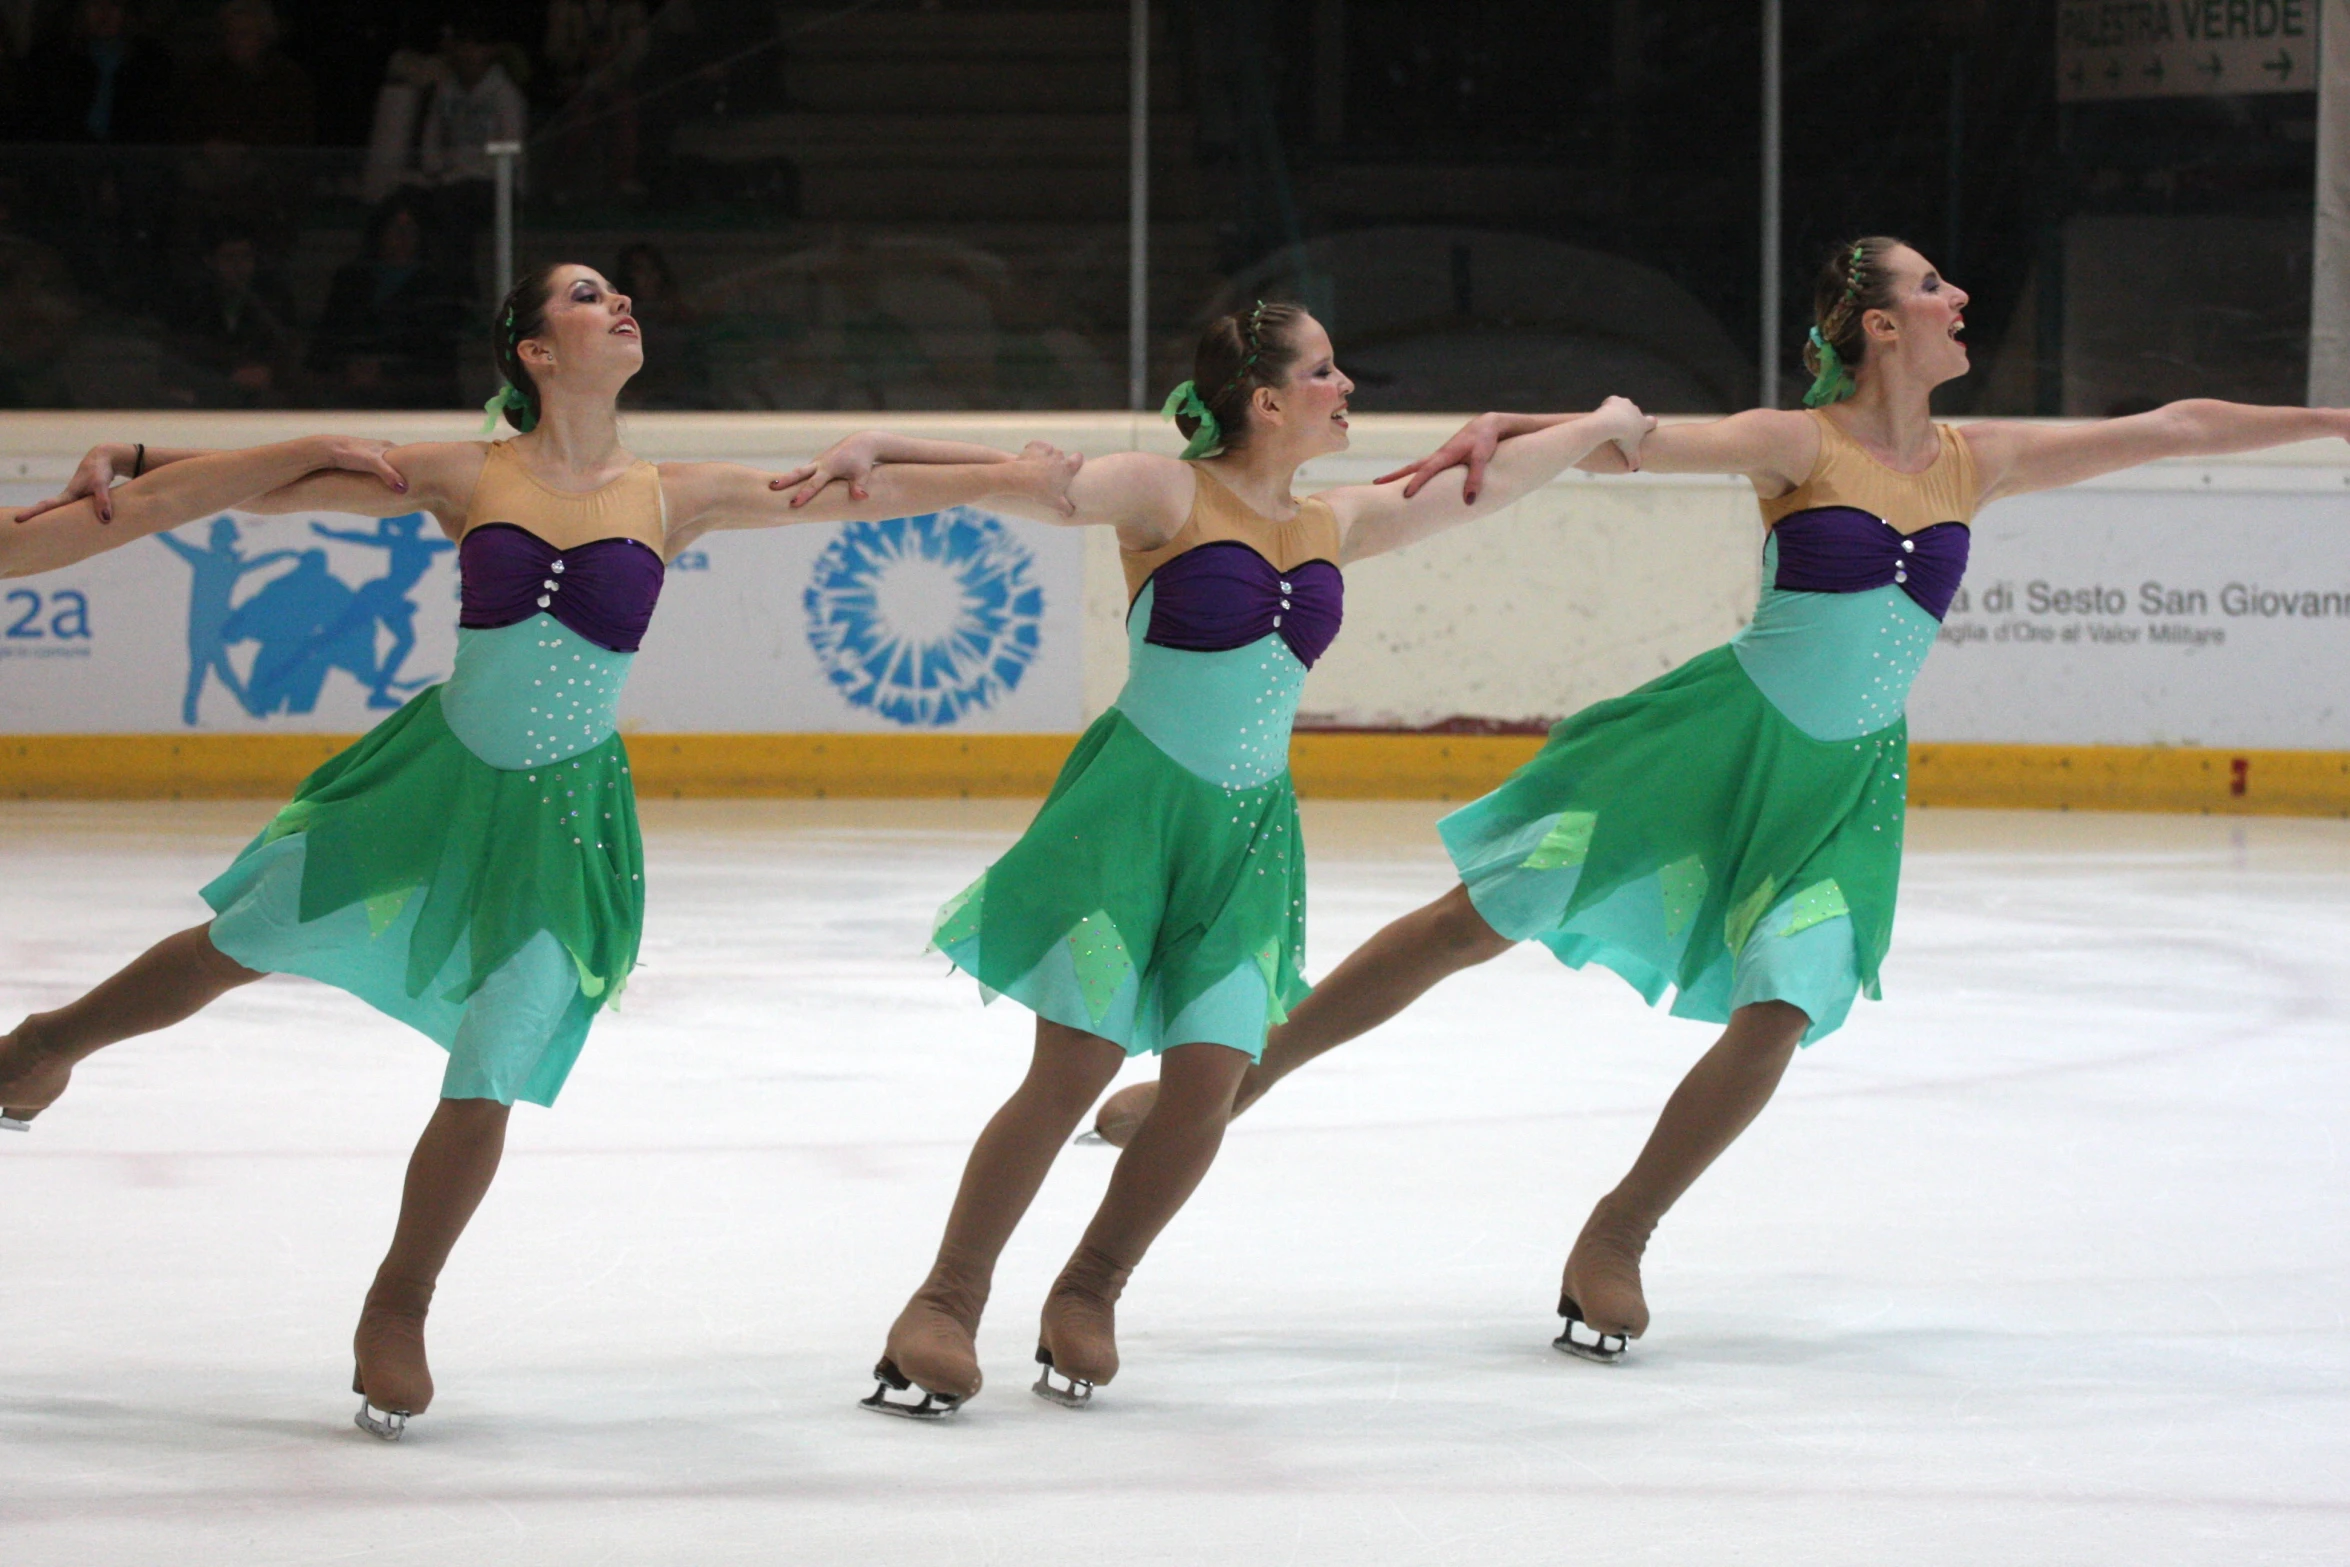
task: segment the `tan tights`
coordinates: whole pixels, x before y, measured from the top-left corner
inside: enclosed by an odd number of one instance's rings
[[[1075,1128],[1124,1062],[1124,1052],[1109,1040],[1040,1019],[1028,1074],[982,1132],[969,1157],[931,1275],[893,1330],[888,1353],[907,1375],[931,1390],[965,1398],[978,1389],[977,1366],[970,1347],[998,1257]],[[1099,1208],[1084,1234],[1060,1285],[1080,1289],[1091,1301],[1115,1291],[1203,1178],[1218,1149],[1247,1057],[1225,1046],[1197,1043],[1173,1047],[1162,1055],[1159,1100],[1121,1155]],[[1081,1347],[1082,1373],[1104,1367]]]
[[[360,1329],[361,1357],[394,1363],[367,1388],[378,1407],[421,1410],[430,1397],[430,1379],[423,1371],[421,1323],[435,1280],[498,1168],[509,1107],[487,1100],[440,1100],[410,1160],[395,1237],[369,1294]],[[169,936],[75,1001],[54,1011],[29,1016],[0,1041],[0,1105],[20,1120],[45,1109],[66,1090],[75,1064],[111,1044],[182,1021],[231,990],[264,977],[220,953],[204,924]],[[395,1343],[370,1347],[370,1337],[390,1319]],[[413,1339],[413,1375],[399,1345]]]
[[[1638,1262],[1653,1226],[1767,1104],[1809,1023],[1804,1012],[1783,1002],[1765,1002],[1739,1008],[1720,1037],[1676,1088],[1629,1174],[1596,1206],[1569,1259],[1562,1294],[1596,1330],[1637,1337],[1649,1316],[1639,1287]],[[1236,1094],[1233,1114],[1239,1114],[1300,1065],[1384,1023],[1449,975],[1493,959],[1515,944],[1488,926],[1461,885],[1432,902],[1393,921],[1340,963],[1269,1037],[1263,1062],[1247,1071]],[[1139,1085],[1104,1107],[1103,1125],[1119,1129],[1150,1107],[1148,1085]]]

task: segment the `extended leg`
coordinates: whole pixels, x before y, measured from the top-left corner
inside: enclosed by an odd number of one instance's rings
[[[1643,1335],[1649,1319],[1638,1268],[1648,1239],[1659,1219],[1754,1119],[1773,1094],[1810,1021],[1800,1009],[1779,1001],[1739,1007],[1724,1033],[1677,1086],[1630,1172],[1595,1208],[1577,1240],[1563,1272],[1560,1313],[1570,1321],[1559,1347],[1608,1360],[1621,1353],[1625,1340]],[[1599,1341],[1595,1345],[1572,1337],[1574,1322],[1586,1324]]]
[[[424,1350],[423,1323],[440,1273],[452,1249],[486,1193],[499,1167],[510,1107],[491,1099],[442,1099],[412,1153],[393,1241],[368,1293],[355,1336],[355,1390],[365,1398],[357,1423],[377,1435],[396,1440],[409,1416],[424,1411],[434,1392]]]
[[[1080,1405],[1090,1396],[1091,1386],[1109,1382],[1118,1370],[1113,1307],[1131,1270],[1200,1183],[1220,1147],[1238,1085],[1249,1063],[1243,1053],[1221,1045],[1197,1043],[1170,1048],[1162,1058],[1159,1096],[1119,1160],[1100,1208],[1044,1303],[1038,1360],[1068,1380],[1065,1390],[1041,1375],[1036,1390],[1060,1402]]]
[[[78,999],[57,1010],[29,1016],[0,1041],[0,1100],[7,1118],[22,1122],[53,1102],[66,1088],[73,1065],[107,1045],[180,1022],[229,990],[263,977],[224,956],[212,945],[207,924],[169,936]]]
[[[1444,896],[1390,923],[1340,963],[1269,1037],[1262,1062],[1248,1071],[1237,1092],[1232,1113],[1243,1112],[1279,1080],[1317,1056],[1389,1020],[1444,977],[1499,956],[1515,943],[1495,932],[1477,912],[1463,886],[1457,886]],[[1145,1082],[1121,1091],[1104,1104],[1095,1124],[1098,1136],[1123,1148],[1149,1112],[1159,1086]]]
[[[933,1268],[890,1330],[876,1376],[883,1385],[866,1403],[880,1412],[931,1415],[949,1412],[981,1387],[974,1339],[998,1257],[1077,1123],[1115,1074],[1125,1057],[1117,1044],[1040,1018],[1027,1077],[985,1127],[970,1154]],[[926,1392],[919,1405],[886,1400],[885,1389],[903,1390],[910,1382]]]

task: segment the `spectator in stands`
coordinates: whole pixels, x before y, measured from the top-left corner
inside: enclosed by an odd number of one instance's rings
[[[438,52],[403,47],[393,51],[385,65],[383,78],[373,107],[362,186],[366,201],[379,203],[395,189],[418,182],[417,145],[426,109],[449,74],[446,59]]]
[[[282,281],[264,271],[254,235],[241,230],[220,231],[204,254],[202,273],[177,316],[171,346],[185,374],[176,378],[200,407],[283,406],[288,400],[297,366],[298,349],[291,298]]]
[[[29,68],[31,94],[39,103],[24,131],[29,140],[134,145],[162,143],[170,139],[173,65],[168,51],[132,30],[125,0],[81,0],[63,41],[38,55]]]
[[[328,401],[344,406],[393,407],[448,407],[457,404],[456,338],[462,313],[453,284],[432,260],[425,199],[404,191],[387,200],[371,218],[361,258],[339,269],[332,280],[327,304],[313,337],[308,367],[328,381]]]
[[[269,0],[226,0],[218,9],[219,49],[184,75],[179,102],[181,140],[194,143],[225,143],[265,147],[310,145],[316,140],[312,83],[301,67],[277,48],[279,21]]]
[[[710,407],[707,363],[700,334],[701,314],[681,289],[664,253],[657,246],[641,241],[624,246],[617,258],[611,280],[618,291],[628,296],[645,341],[661,345],[623,393],[624,406],[648,409],[700,409]]]
[[[434,91],[418,151],[423,177],[435,193],[436,218],[447,247],[441,265],[470,293],[473,282],[475,241],[493,218],[494,166],[484,147],[494,142],[521,142],[527,130],[527,109],[523,93],[501,62],[502,46],[477,19],[452,26],[444,51],[450,74]],[[500,279],[491,292],[502,293],[511,280]],[[523,165],[516,160],[518,188]]]

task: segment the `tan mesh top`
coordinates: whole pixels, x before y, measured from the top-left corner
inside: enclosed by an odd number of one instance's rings
[[[1933,463],[1919,474],[1900,473],[1873,457],[1821,410],[1809,411],[1820,431],[1819,455],[1804,482],[1783,496],[1760,501],[1766,526],[1797,512],[1820,507],[1845,506],[1867,511],[1906,535],[1948,520],[1970,524],[1979,503],[1980,487],[1973,456],[1959,430],[1947,424],[1935,425],[1941,448]]]
[[[1276,570],[1287,571],[1317,559],[1339,564],[1341,546],[1340,533],[1333,509],[1319,498],[1305,498],[1292,518],[1280,522],[1257,513],[1204,468],[1191,464],[1196,481],[1195,500],[1184,525],[1168,543],[1147,552],[1120,551],[1131,603],[1158,568],[1196,547],[1215,542],[1240,542],[1262,555]]]
[[[526,529],[561,549],[599,538],[618,536],[634,538],[663,553],[665,543],[666,512],[659,471],[653,463],[640,460],[616,479],[591,492],[568,492],[549,487],[530,473],[505,440],[491,444],[465,517],[465,532],[488,522],[506,522]]]

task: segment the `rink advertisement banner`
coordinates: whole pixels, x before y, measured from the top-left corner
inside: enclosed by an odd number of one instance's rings
[[[1081,727],[1081,549],[1072,532],[966,508],[880,523],[800,526],[708,536],[670,563],[659,606],[621,705],[630,732],[1069,732]],[[0,733],[357,732],[451,670],[459,609],[454,547],[429,517],[248,516],[211,517],[45,576],[0,582]],[[24,504],[48,486],[0,486],[0,504]]]
[[[2350,751],[2350,497],[2339,486],[2329,493],[2101,488],[2053,492],[1997,503],[1976,521],[1967,578],[1911,696],[1910,721],[1914,740]]]

